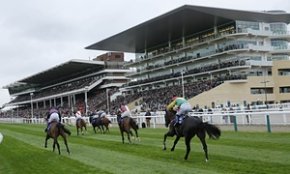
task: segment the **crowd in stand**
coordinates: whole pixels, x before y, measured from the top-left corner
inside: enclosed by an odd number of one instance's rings
[[[204,72],[208,72],[219,69],[227,68],[235,66],[242,66],[246,64],[244,60],[238,61],[240,60],[233,60],[235,61],[224,62],[217,64],[212,64],[207,66],[196,68],[189,70],[184,73],[185,76],[188,75],[200,73]],[[179,72],[175,73],[159,76],[152,78],[145,79],[143,80],[139,80],[135,82],[131,82],[127,85],[132,86],[140,84],[153,82],[155,81],[167,79],[179,77],[181,76],[181,73]],[[245,78],[241,76],[239,76],[242,78]],[[229,78],[227,77],[227,79],[231,79]],[[236,75],[235,80],[237,77]]]
[[[166,105],[170,102],[172,95],[182,96],[182,85],[176,85],[174,86],[168,86],[166,87],[153,89],[136,92],[132,94],[128,95],[121,95],[117,96],[114,100],[110,100],[109,105],[109,111],[113,114],[122,103],[128,104],[138,99],[135,105],[141,107],[141,110],[145,111],[149,108],[152,110],[164,110]],[[87,108],[88,113],[94,112],[98,110],[107,110],[107,99],[108,95],[106,89],[94,91],[88,93],[87,103],[88,109],[85,105],[85,101],[84,96],[79,96],[74,106],[68,106],[65,103],[62,107],[63,116],[72,116],[74,111],[78,110],[82,111],[84,115]],[[231,75],[221,78],[217,78],[210,80],[203,80],[184,84],[184,92],[187,99],[191,98],[201,93],[217,86],[225,80],[233,79],[237,79],[242,78]],[[34,108],[34,117],[39,118],[45,118],[48,107],[44,108]],[[18,109],[18,116],[27,118],[31,116],[31,111],[29,106],[25,109]],[[116,92],[118,92],[118,88],[114,88],[109,90],[109,96],[113,95]]]
[[[35,99],[43,97],[52,95],[59,94],[70,91],[83,88],[90,85],[98,80],[101,77],[97,77],[91,76],[93,77],[89,77],[81,79],[66,83],[55,86],[49,88],[43,89],[38,92],[34,92],[33,94],[33,98]],[[26,94],[24,95],[20,95],[12,101],[10,101],[14,103],[18,102],[30,100],[30,94]]]

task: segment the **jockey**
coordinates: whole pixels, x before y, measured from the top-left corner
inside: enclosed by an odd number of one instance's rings
[[[106,112],[102,110],[100,110],[95,114],[100,118],[104,118],[106,116]]]
[[[173,126],[178,127],[180,125],[185,115],[192,110],[192,108],[188,101],[184,98],[175,96],[172,97],[172,102],[167,106],[167,110],[173,110],[178,112],[176,112],[175,121],[175,125]]]
[[[47,126],[45,130],[46,133],[48,129],[51,122],[54,121],[60,122],[61,120],[61,114],[60,114],[58,109],[55,107],[51,107],[49,111],[46,119],[47,121]]]
[[[80,111],[77,111],[75,114],[76,120],[81,119],[82,119],[82,116]]]
[[[119,110],[121,113],[121,118],[128,117],[132,114],[131,113],[127,105],[123,104],[122,103],[119,109]]]
[[[45,130],[45,132],[47,132],[49,128],[51,122],[56,121],[57,121],[62,128],[63,128],[64,132],[68,134],[69,135],[71,135],[71,133],[67,128],[66,129],[62,123],[61,125],[61,115],[58,109],[59,108],[53,107],[49,110],[46,120],[47,120],[47,126]]]

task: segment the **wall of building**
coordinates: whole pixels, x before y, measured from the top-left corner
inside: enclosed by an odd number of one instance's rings
[[[94,59],[92,60],[105,61],[111,61],[120,62],[124,62],[124,53],[122,52],[109,52],[98,56]]]
[[[216,106],[221,104],[226,105],[229,100],[231,104],[238,104],[243,107],[245,100],[248,104],[259,101],[264,103],[266,97],[265,93],[257,94],[251,94],[251,88],[264,88],[265,86],[264,81],[266,81],[266,87],[273,88],[273,94],[267,93],[267,101],[271,103],[280,103],[281,101],[290,100],[290,93],[280,93],[279,88],[283,86],[290,86],[290,76],[281,76],[277,73],[279,69],[290,69],[290,61],[273,61],[272,76],[249,76],[246,80],[242,80],[226,81],[222,84],[211,90],[203,93],[188,100],[194,106],[198,105],[201,107],[212,107],[212,102],[214,102]]]

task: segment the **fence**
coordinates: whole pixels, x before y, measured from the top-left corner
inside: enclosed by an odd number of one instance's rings
[[[290,129],[290,111],[272,110],[258,110],[254,111],[252,110],[250,111],[244,111],[240,112],[236,111],[217,112],[211,113],[202,113],[194,112],[190,113],[190,116],[196,116],[200,117],[205,121],[216,125],[232,127],[234,131],[238,131],[238,128],[242,126],[255,126],[264,127],[268,132],[272,132],[272,126],[282,126],[286,127]],[[153,128],[160,127],[164,127],[165,121],[164,116],[164,112],[160,111],[152,114],[152,116],[145,116],[144,117],[145,113],[135,114],[131,117],[135,118],[140,127],[142,127],[142,123],[146,123],[146,118],[151,117],[150,121]],[[47,122],[42,118],[33,118],[29,119],[21,118],[17,118],[12,116],[8,118],[0,118],[0,123],[21,123],[40,124],[44,124]],[[64,117],[62,120],[63,123],[71,124],[75,124],[76,117]],[[116,116],[109,116],[109,118],[113,124],[117,124]],[[88,124],[89,122],[89,117],[83,117]]]

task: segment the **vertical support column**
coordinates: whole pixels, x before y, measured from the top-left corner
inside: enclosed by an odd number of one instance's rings
[[[32,100],[34,93],[30,93],[30,98],[31,96],[30,100],[31,98],[31,118],[32,120],[34,116],[33,115],[33,101]]]
[[[106,88],[107,104],[107,112],[110,113],[110,106],[109,101],[110,103],[110,97],[109,93],[110,89],[108,88]]]
[[[88,113],[87,115],[88,111],[88,90],[89,90],[87,86],[85,88],[85,114],[87,117]]]
[[[43,104],[43,109],[47,108],[46,107],[46,103],[44,99]]]
[[[63,96],[60,97],[61,103],[61,107],[63,107]]]
[[[185,28],[183,23],[182,30],[182,47],[185,47]]]

